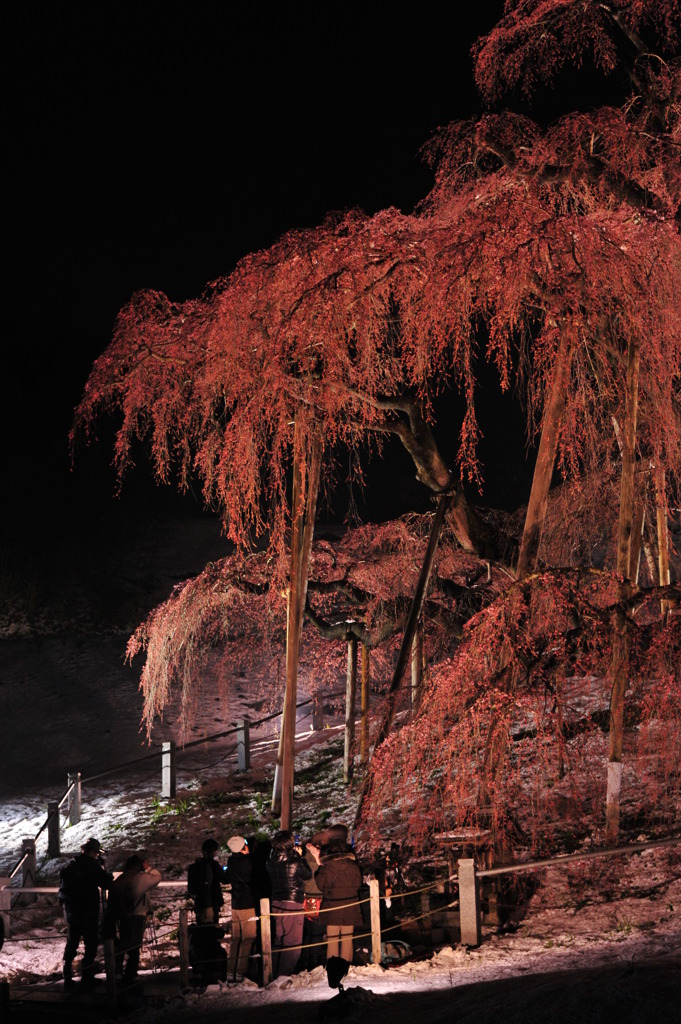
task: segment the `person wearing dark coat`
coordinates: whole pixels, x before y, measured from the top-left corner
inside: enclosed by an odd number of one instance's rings
[[[284,829],[275,835],[267,867],[272,887],[271,911],[274,918],[273,971],[275,976],[294,974],[300,957],[303,932],[305,885],[312,875],[312,870],[301,854],[300,847],[296,848],[293,833]]]
[[[224,902],[221,885],[228,882],[228,869],[217,861],[216,854],[219,846],[216,840],[207,838],[202,845],[202,856],[188,867],[188,890],[193,899],[197,925],[218,925],[220,910]]]
[[[362,925],[362,919],[359,902],[359,890],[363,880],[362,871],[350,846],[342,838],[333,838],[321,851],[321,864],[315,875],[315,880],[322,894],[321,912],[326,924],[327,952],[327,962],[332,957],[341,957],[351,964],[353,959],[353,933],[355,925]]]
[[[228,979],[237,982],[242,982],[249,971],[250,958],[257,934],[257,920],[254,895],[252,890],[253,864],[247,840],[241,836],[233,836],[228,841],[228,846],[231,852],[227,867],[231,886],[232,926],[228,965]]]
[[[305,843],[304,856],[313,873],[312,877],[305,883],[305,899],[304,906],[305,912],[303,934],[303,947],[300,964],[302,969],[311,970],[325,962],[325,925],[323,916],[319,913],[322,895],[316,882],[314,875],[320,865],[321,846],[318,833]]]
[[[99,943],[100,890],[108,890],[113,881],[113,875],[105,870],[100,842],[91,837],[81,848],[81,853],[71,860],[61,873],[58,897],[62,907],[67,926],[67,938],[63,958],[63,969],[64,987],[73,986],[73,961],[82,938],[84,951],[81,967],[81,984],[87,987],[95,982],[94,964]]]

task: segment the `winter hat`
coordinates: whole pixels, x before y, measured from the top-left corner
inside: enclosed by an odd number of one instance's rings
[[[99,853],[102,852],[101,843],[95,838],[90,838],[82,845],[81,849],[86,853],[93,852]]]
[[[227,844],[231,852],[236,853],[241,852],[244,846],[247,845],[245,837],[239,836],[234,836],[229,839]]]

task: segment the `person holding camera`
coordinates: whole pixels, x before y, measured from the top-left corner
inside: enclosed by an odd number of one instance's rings
[[[274,921],[273,966],[274,977],[295,973],[300,956],[304,922],[305,883],[312,877],[312,869],[302,855],[302,848],[289,830],[282,830],[275,835],[267,867],[272,886],[272,898],[271,909]]]
[[[188,866],[188,891],[193,900],[196,921],[197,925],[219,925],[220,910],[224,902],[222,885],[228,883],[228,869],[218,861],[216,855],[219,848],[218,842],[213,838],[207,838],[202,845],[202,856]]]
[[[248,842],[244,836],[233,836],[227,841],[230,854],[228,865],[228,872],[231,885],[231,934],[228,967],[228,979],[240,983],[248,974],[251,954],[257,935],[257,919],[254,894],[252,888],[253,864]]]
[[[110,921],[114,923],[114,930],[117,934],[116,949],[116,965],[117,973],[121,974],[123,983],[127,985],[134,983],[138,975],[141,951],[147,919],[151,908],[149,892],[160,884],[162,877],[160,870],[150,867],[145,851],[128,857],[123,871],[112,884],[109,894],[108,909]]]
[[[90,838],[81,846],[81,853],[72,859],[61,871],[58,898],[62,906],[67,926],[67,938],[63,958],[63,976],[65,988],[73,986],[73,961],[82,939],[84,947],[84,952],[81,965],[81,983],[85,988],[95,983],[95,960],[99,943],[99,920],[101,900],[100,890],[108,891],[113,881],[113,875],[105,869],[102,847],[97,839]]]

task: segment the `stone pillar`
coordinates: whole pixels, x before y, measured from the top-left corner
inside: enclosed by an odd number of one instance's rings
[[[474,859],[459,859],[458,865],[459,899],[461,943],[468,946],[478,946],[481,941],[481,930],[478,882]]]

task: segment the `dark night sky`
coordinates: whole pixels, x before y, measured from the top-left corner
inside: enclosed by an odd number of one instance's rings
[[[208,2],[21,4],[5,15],[3,112],[5,153],[5,250],[2,397],[4,468],[2,511],[6,525],[4,547],[19,526],[45,534],[111,502],[110,442],[80,455],[71,474],[66,433],[93,359],[108,345],[116,312],[137,288],[155,288],[178,300],[200,294],[206,282],[230,271],[241,255],[272,243],[285,229],[318,224],[329,210],[358,206],[370,213],[392,204],[408,211],[429,189],[430,177],[417,152],[437,126],[479,110],[468,49],[475,38],[491,28],[503,8],[500,0],[478,2],[465,17],[428,2],[369,16],[372,5],[241,4]],[[122,501],[169,501],[169,493],[152,499],[148,470],[142,465],[131,474]]]

